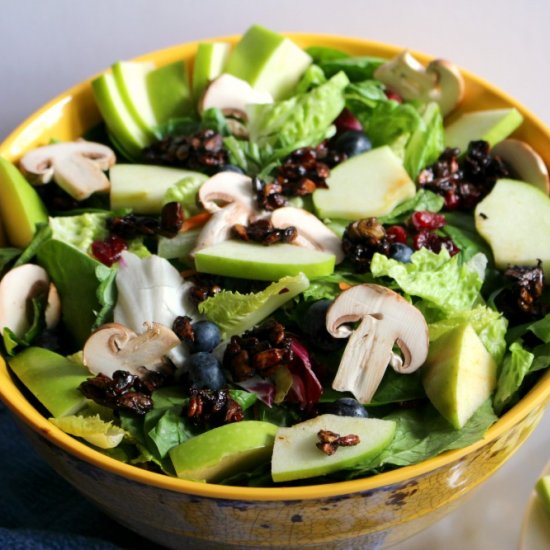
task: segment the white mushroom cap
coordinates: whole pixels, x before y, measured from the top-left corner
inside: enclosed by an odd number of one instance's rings
[[[258,104],[273,103],[273,97],[269,92],[257,90],[251,87],[249,83],[232,75],[224,73],[209,83],[199,103],[199,111],[202,112],[210,108],[217,108],[226,113],[233,114],[238,113],[239,117],[246,121],[246,105],[251,104]]]
[[[296,228],[299,236],[291,243],[296,245],[319,250],[330,253],[335,255],[337,264],[344,260],[344,255],[340,238],[321,221],[314,215],[304,209],[293,207],[282,207],[273,211],[271,218],[271,222],[274,227],[283,229],[292,226]]]
[[[110,182],[103,172],[107,170],[115,163],[116,159],[114,152],[107,146],[97,143],[80,140],[81,141],[59,143],[36,148],[25,154],[20,161],[20,167],[30,182],[36,185],[48,183],[53,179],[57,184],[75,199],[79,201],[86,199],[95,192],[110,190]]]
[[[166,365],[165,357],[171,349],[180,344],[180,340],[174,332],[166,326],[156,323],[149,324],[146,331],[139,335],[123,325],[116,323],[109,323],[101,327],[88,338],[83,349],[83,362],[92,374],[103,374],[111,378],[114,372],[118,370],[128,371],[132,374],[142,377],[149,371],[158,371],[164,369]]]
[[[499,157],[503,160],[513,173],[512,175],[525,182],[533,184],[547,194],[550,194],[550,183],[548,170],[543,160],[540,156],[531,146],[524,142],[516,139],[507,139],[500,142],[493,147],[491,154]]]
[[[389,363],[398,373],[412,373],[423,364],[427,356],[429,342],[427,324],[420,311],[398,294],[385,287],[369,284],[362,284],[350,288],[339,295],[328,309],[326,320],[326,328],[331,335],[338,338],[349,337],[341,362],[332,386],[337,391],[351,391],[361,404],[370,402],[376,391]],[[392,349],[396,343],[401,351],[402,358],[393,353]],[[348,324],[360,321],[359,325],[354,331]]]
[[[218,211],[223,208],[226,204],[238,202],[252,213],[256,209],[256,205],[252,191],[252,180],[250,177],[240,173],[231,171],[226,171],[217,173],[205,181],[199,189],[198,198],[205,209],[209,212],[213,213]]]
[[[24,264],[9,271],[0,282],[0,334],[7,326],[17,337],[22,337],[30,327],[31,323],[29,312],[31,308],[30,301],[43,293],[47,293],[47,304],[45,313],[46,327],[53,328],[59,321],[61,313],[61,306],[57,290],[51,282],[47,273],[42,267],[34,264]]]
[[[377,68],[374,75],[390,89],[396,92],[402,97],[407,100],[437,101],[444,116],[453,110],[462,100],[464,93],[464,80],[456,66],[444,60],[434,60],[426,68],[411,55],[409,51],[405,50],[391,60]]]

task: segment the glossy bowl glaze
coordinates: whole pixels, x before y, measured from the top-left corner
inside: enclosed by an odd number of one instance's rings
[[[539,422],[550,395],[550,372],[546,374],[528,394],[490,429],[484,439],[466,448],[449,452],[418,464],[360,480],[294,488],[260,488],[232,487],[183,481],[147,471],[108,458],[60,431],[35,409],[22,392],[4,363],[0,358],[0,396],[14,413],[38,452],[54,469],[100,508],[116,520],[145,537],[170,548],[298,548],[378,548],[398,542],[429,526],[460,504],[464,496],[496,471],[521,445]],[[15,162],[28,149],[48,142],[53,138],[64,140],[75,139],[100,121],[88,80],[74,87],[50,102],[16,129],[0,147],[0,154]],[[530,143],[550,166],[550,130],[514,100],[465,70],[466,94],[460,111],[513,106],[523,113],[525,121],[515,136]],[[347,51],[351,54],[390,57],[399,52],[398,48],[358,39],[309,34],[290,34],[302,46],[322,44]],[[182,58],[192,62],[197,43],[190,43],[153,53],[139,58],[162,64]],[[430,57],[414,52],[421,61],[427,62]],[[234,43],[237,37],[223,38]]]

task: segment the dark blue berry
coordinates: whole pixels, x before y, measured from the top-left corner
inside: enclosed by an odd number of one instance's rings
[[[244,174],[244,171],[238,166],[231,164],[225,164],[220,167],[220,172],[234,172]]]
[[[326,328],[326,316],[328,308],[332,303],[332,300],[324,299],[315,302],[308,308],[303,316],[300,324],[303,331],[311,340],[314,346],[324,351],[333,351],[343,346],[345,342],[344,340],[335,338],[330,335]]]
[[[198,321],[192,324],[192,327],[194,335],[194,340],[190,346],[190,350],[192,353],[201,352],[210,352],[221,342],[221,333],[219,327],[215,324],[209,321],[204,320],[202,321]]]
[[[352,157],[368,151],[372,148],[372,144],[368,137],[361,131],[354,130],[350,130],[341,134],[335,138],[332,144],[332,148],[341,153],[345,153],[348,157]]]
[[[405,244],[401,243],[393,243],[390,248],[389,257],[397,261],[404,263],[411,263],[411,257],[414,251],[411,247]]]
[[[221,368],[220,362],[215,356],[207,352],[198,352],[190,356],[188,364],[188,373],[192,386],[201,389],[210,389],[216,391],[221,390],[226,384],[226,380]]]
[[[324,414],[332,414],[340,416],[357,417],[368,417],[368,412],[356,399],[349,397],[345,397],[329,403],[324,403],[319,407],[321,412]]]

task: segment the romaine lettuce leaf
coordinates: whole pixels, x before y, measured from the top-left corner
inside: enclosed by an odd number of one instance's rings
[[[197,194],[199,189],[207,178],[201,174],[197,174],[197,176],[189,176],[185,177],[167,190],[163,199],[163,204],[166,204],[170,202],[177,202],[181,204],[185,216],[189,217],[199,212],[199,208],[197,204]]]
[[[330,134],[331,124],[340,113],[345,106],[344,91],[349,82],[344,73],[338,73],[325,83],[318,86],[307,93],[296,95],[289,99],[271,104],[257,104],[247,106],[250,140],[261,148],[269,146],[276,150],[282,150],[285,156],[291,151],[300,147],[316,145]]]
[[[318,86],[325,83],[327,80],[322,70],[318,65],[312,64],[306,70],[298,84],[295,90],[295,94],[305,93]]]
[[[109,233],[106,224],[108,213],[86,213],[74,216],[52,217],[49,222],[52,232],[52,238],[59,240],[78,248],[81,252],[88,253],[90,246],[94,241],[106,239]]]
[[[435,254],[424,247],[412,254],[411,263],[402,263],[378,253],[374,254],[371,264],[372,275],[376,278],[386,276],[394,279],[400,289],[409,295],[419,297],[426,301],[430,307],[434,307],[444,314],[449,315],[458,312],[471,309],[479,298],[479,293],[483,282],[478,273],[466,264],[461,265],[458,255],[451,257],[445,248],[440,253]]]
[[[415,211],[422,211],[439,212],[444,204],[444,198],[426,189],[419,189],[414,197],[403,202],[397,206],[388,214],[378,218],[380,223],[385,224],[395,224],[405,222],[410,215]]]
[[[308,288],[310,282],[304,274],[293,276],[285,277],[271,284],[264,290],[256,293],[242,294],[238,292],[224,290],[199,304],[199,313],[204,314],[207,319],[217,324],[221,329],[223,338],[228,338],[234,335],[241,334],[266,318],[278,308]]]
[[[524,348],[519,342],[515,342],[510,347],[507,355],[504,360],[497,383],[497,387],[493,402],[496,411],[499,415],[504,408],[513,403],[517,397],[517,393],[522,384],[525,377],[529,371],[535,356]]]
[[[125,434],[125,430],[115,425],[110,421],[105,421],[101,419],[99,415],[87,416],[72,415],[48,419],[63,431],[71,435],[82,438],[93,445],[103,449],[109,449],[118,446],[121,442]]]

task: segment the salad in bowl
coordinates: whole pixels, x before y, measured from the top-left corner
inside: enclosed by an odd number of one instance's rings
[[[26,395],[53,425],[109,457],[140,468],[191,481],[251,487],[283,487],[354,480],[405,467],[482,440],[488,429],[532,387],[547,366],[550,331],[545,275],[550,267],[548,174],[544,160],[522,135],[523,114],[511,105],[462,111],[463,100],[479,93],[452,63],[440,60],[422,62],[406,50],[392,57],[356,55],[320,44],[302,48],[291,39],[254,25],[234,45],[221,41],[199,43],[192,64],[183,60],[118,62],[91,82],[95,121],[74,141],[55,135],[20,152],[16,158],[0,158],[0,215],[5,241],[1,249],[0,322],[3,357]]]

